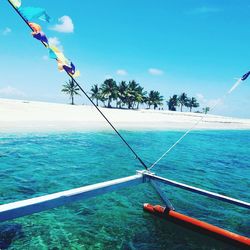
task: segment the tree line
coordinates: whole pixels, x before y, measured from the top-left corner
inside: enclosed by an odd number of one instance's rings
[[[145,105],[150,110],[152,106],[155,109],[163,109],[164,102],[164,98],[159,91],[151,90],[149,92],[145,91],[143,87],[138,83],[134,80],[128,82],[124,81],[118,83],[113,79],[106,79],[101,85],[95,84],[91,87],[90,93],[90,98],[99,106],[101,102],[104,107],[111,108],[115,107],[116,108],[139,109],[140,105]],[[169,111],[176,111],[179,106],[182,113],[183,107],[187,107],[191,113],[193,108],[197,108],[201,106],[200,105],[195,97],[188,97],[186,93],[181,93],[183,94],[170,96],[166,101]],[[70,96],[71,104],[74,105],[74,96],[79,94],[80,89],[74,83],[71,79],[63,86],[62,92]],[[203,112],[206,113],[209,111],[209,107],[203,108]]]

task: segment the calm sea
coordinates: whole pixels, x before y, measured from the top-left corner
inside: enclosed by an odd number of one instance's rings
[[[149,184],[143,184],[134,188],[128,188],[84,201],[0,224],[0,249],[96,249],[234,249],[229,246],[199,234],[162,220],[144,212],[142,208],[143,203],[162,204],[158,195]],[[121,141],[111,132],[81,132],[73,133],[0,134],[0,204],[11,202],[69,189],[126,176],[133,175],[141,167]],[[250,202],[250,131],[197,131],[192,133],[155,167],[154,172],[159,175]],[[250,215],[248,210],[203,197],[171,187],[162,186],[166,193],[178,211],[243,235],[250,236]],[[147,164],[152,163],[184,133],[180,131],[122,131],[122,133]]]

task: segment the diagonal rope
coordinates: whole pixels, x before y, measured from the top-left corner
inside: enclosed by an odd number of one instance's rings
[[[102,116],[107,122],[115,132],[129,149],[140,163],[147,171],[148,169],[148,168],[146,164],[144,162],[139,156],[125,139],[120,133],[114,126],[110,121],[99,108],[93,101],[80,85],[75,79],[72,75],[71,75],[65,70],[64,70],[71,79],[79,88],[87,98],[93,105]],[[18,10],[19,9],[16,9],[14,5],[8,0],[9,3],[26,24],[29,28],[33,31],[28,22]],[[42,41],[41,43],[45,46],[45,45]]]
[[[72,80],[79,88],[87,98],[93,105],[102,116],[107,122],[115,132],[125,144],[135,156],[141,164],[147,171],[148,169],[148,168],[141,158],[139,156],[133,149],[120,133],[109,120],[100,109],[93,101],[80,85],[69,73],[65,71]]]
[[[164,153],[161,157],[148,168],[141,158],[139,156],[133,149],[120,133],[113,125],[109,120],[99,108],[88,95],[72,75],[71,75],[65,70],[66,73],[79,88],[87,98],[107,122],[115,132],[130,150],[134,155],[136,158],[146,170],[150,170],[157,164],[174,148],[195,128],[199,123],[203,121],[206,115],[202,116],[200,120],[199,120],[187,131]],[[237,81],[222,99],[222,100],[226,98],[233,90],[237,88],[242,81],[246,79],[240,78],[242,79],[237,80]],[[22,19],[32,31],[33,31],[28,22],[22,15],[15,7],[10,0],[8,0],[9,3],[13,8],[16,12]],[[221,99],[219,99],[215,105],[211,108],[211,111],[220,103]],[[46,46],[42,41],[41,43],[45,46]],[[248,71],[248,73],[246,75],[250,73]]]
[[[161,155],[159,159],[154,162],[148,169],[149,171],[153,168],[171,151],[195,128],[202,122],[207,115],[208,114],[204,114],[196,123],[181,136],[178,140]],[[218,99],[216,103],[212,107],[210,111],[214,110],[221,101],[226,99],[228,95],[229,95],[239,86],[242,81],[242,79],[241,78],[236,81],[236,82],[222,98]]]

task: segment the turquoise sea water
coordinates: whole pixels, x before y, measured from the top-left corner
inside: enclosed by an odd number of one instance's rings
[[[162,204],[158,195],[149,184],[143,184],[134,188],[129,188],[66,206],[0,224],[0,248],[18,249],[146,249],[234,249],[234,248],[155,217],[142,211],[142,204],[148,202],[152,204]],[[133,175],[141,167],[121,141],[111,132],[80,132],[74,133],[0,134],[0,204],[6,203],[113,179]],[[250,202],[250,131],[197,131],[192,133],[155,167],[154,172],[159,175]],[[162,186],[177,210],[191,216],[201,219],[237,233],[250,237],[250,215],[248,210],[203,197],[171,187]],[[121,131],[134,148],[148,164],[152,163],[171,145],[182,135],[182,131]]]

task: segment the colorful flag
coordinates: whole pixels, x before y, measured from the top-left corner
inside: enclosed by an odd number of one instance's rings
[[[33,34],[33,36],[34,38],[40,41],[45,45],[46,45],[47,48],[49,45],[49,44],[48,40],[46,36],[43,32],[39,32],[41,33]]]
[[[18,9],[19,7],[20,9],[21,4],[21,0],[9,0],[14,7]]]
[[[37,33],[41,32],[41,26],[35,23],[29,22],[29,26],[32,28],[33,32],[37,34]]]
[[[69,64],[69,61],[68,60],[60,50],[55,46],[49,46],[49,55],[51,59],[55,59],[63,65],[65,65]]]
[[[73,63],[71,61],[70,66],[66,65],[63,65],[63,69],[68,73],[74,75],[75,73],[75,67]]]
[[[70,66],[66,65],[63,65],[63,69],[69,74],[72,76],[77,77],[81,76],[80,75],[80,71],[78,69],[76,72],[75,67],[74,65],[71,61]]]
[[[52,48],[54,47],[50,46],[49,49],[49,57],[52,59],[56,59],[57,61],[57,56],[55,51],[56,50]]]
[[[32,29],[33,30],[32,35],[34,38],[40,41],[47,47],[49,46],[49,44],[48,40],[46,36],[41,30],[41,26],[35,23],[29,23],[29,25]]]
[[[249,77],[250,73],[250,71],[248,72],[242,76],[241,80],[243,81],[247,79]]]
[[[35,19],[38,19],[49,22],[50,20],[50,18],[44,9],[40,8],[32,7],[21,7],[18,9],[21,14],[26,20],[31,21]]]
[[[10,3],[16,8],[19,13],[28,23],[33,32],[32,31],[32,36],[36,39],[40,41],[48,48],[49,52],[49,57],[56,60],[58,64],[58,69],[61,71],[65,70],[64,71],[66,72],[71,76],[77,77],[80,76],[80,71],[75,69],[75,65],[67,59],[64,55],[57,47],[52,45],[50,46],[48,40],[46,36],[42,31],[42,29],[40,25],[30,21],[37,19],[38,19],[49,22],[50,18],[44,9],[40,8],[32,7],[21,7],[21,0],[9,0]]]
[[[58,68],[61,72],[63,70],[65,65],[70,65],[70,62],[69,61],[59,49],[55,46],[50,46],[49,49],[49,54],[50,58],[57,60],[58,64]]]

